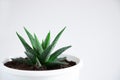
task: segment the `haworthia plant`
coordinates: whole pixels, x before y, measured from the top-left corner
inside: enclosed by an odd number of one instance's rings
[[[50,41],[50,33],[49,31],[46,37],[44,41],[43,39],[42,42],[40,42],[37,36],[35,35],[37,34],[32,35],[24,26],[24,29],[31,43],[31,46],[29,45],[21,35],[16,32],[17,35],[23,45],[25,49],[25,53],[27,57],[29,60],[25,62],[25,63],[27,62],[28,64],[35,65],[39,67],[44,66],[42,65],[49,66],[55,65],[58,64],[56,65],[61,64],[65,64],[67,63],[62,61],[66,58],[65,57],[61,58],[58,58],[59,54],[60,55],[66,50],[72,46],[66,46],[59,49],[52,53],[53,50],[61,35],[64,31],[66,27],[64,28],[60,31],[52,42],[51,44]],[[23,58],[19,59],[20,60],[25,61],[21,59]]]

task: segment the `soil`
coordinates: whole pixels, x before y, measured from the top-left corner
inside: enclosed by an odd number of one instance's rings
[[[68,63],[69,64],[64,64],[63,66],[63,64],[51,67],[49,67],[43,66],[39,68],[36,66],[32,66],[25,63],[21,63],[16,61],[10,61],[4,64],[6,66],[10,68],[12,68],[20,70],[33,70],[37,71],[44,70],[53,70],[65,68],[70,67],[75,65],[77,64],[73,61],[69,61],[65,59],[64,62]]]

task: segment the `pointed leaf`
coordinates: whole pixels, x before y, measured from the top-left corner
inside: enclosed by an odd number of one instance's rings
[[[45,51],[45,43],[43,39],[42,42],[42,47]]]
[[[29,39],[34,49],[35,48],[36,48],[34,41],[34,38],[30,32],[24,27],[25,32],[26,32]]]
[[[46,37],[44,42],[45,48],[43,49],[45,49],[49,46],[50,42],[50,32],[49,32]]]
[[[72,46],[69,46],[61,48],[56,51],[50,56],[49,61],[53,61],[57,59],[56,58],[66,50]]]
[[[34,56],[38,55],[36,53],[28,44],[24,39],[25,38],[21,38],[23,37],[21,36],[16,32],[17,35],[23,45],[26,50],[26,52],[28,52],[34,55]]]
[[[24,47],[25,47],[26,51],[32,50],[32,49],[24,39],[22,36],[21,36],[16,32],[17,35]]]
[[[42,54],[43,50],[42,46],[39,41],[36,35],[34,33],[35,40],[36,50],[38,50],[39,54]]]
[[[42,54],[43,55],[41,55],[44,62],[48,62],[47,61],[49,58],[49,56],[51,52],[55,46],[58,40],[65,29],[66,27],[60,31],[55,38],[52,43]]]

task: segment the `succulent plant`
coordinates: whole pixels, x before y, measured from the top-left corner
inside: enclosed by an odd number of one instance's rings
[[[64,58],[66,57],[60,58],[59,57],[60,53],[61,54],[66,50],[72,46],[66,46],[59,49],[54,52],[53,51],[52,53],[53,49],[58,41],[61,35],[65,29],[66,27],[64,28],[60,31],[52,42],[51,44],[50,41],[50,33],[49,31],[45,39],[46,40],[42,40],[41,44],[36,35],[37,34],[32,35],[24,26],[24,29],[31,43],[31,46],[29,45],[21,35],[16,32],[17,35],[23,45],[25,49],[25,53],[28,59],[29,60],[25,61],[27,63],[31,65],[36,65],[37,67],[48,66],[46,67],[57,65],[64,64],[68,64],[62,60],[66,59]],[[18,59],[21,61],[24,61],[23,58]],[[15,60],[14,58],[13,60]]]

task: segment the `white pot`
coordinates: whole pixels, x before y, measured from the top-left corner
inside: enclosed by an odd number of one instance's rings
[[[0,65],[0,69],[2,73],[2,80],[79,80],[79,76],[81,75],[79,75],[81,64],[81,60],[79,58],[69,55],[63,55],[67,57],[67,60],[71,60],[76,62],[77,64],[71,67],[66,68],[62,69],[43,71],[34,71],[20,70],[9,68],[3,65],[7,62],[11,60],[9,59],[5,59]]]

